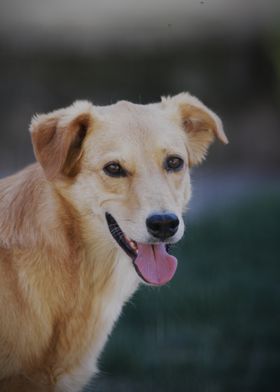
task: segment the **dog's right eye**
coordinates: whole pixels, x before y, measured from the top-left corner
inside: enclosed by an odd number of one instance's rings
[[[103,167],[103,171],[108,175],[112,177],[125,177],[127,176],[127,172],[119,163],[115,162],[110,162]]]

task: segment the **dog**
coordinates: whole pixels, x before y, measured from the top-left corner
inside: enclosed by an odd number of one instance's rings
[[[177,259],[168,252],[168,246],[181,240],[184,230],[183,215],[191,195],[190,168],[200,163],[205,157],[209,146],[216,137],[224,143],[228,142],[220,118],[190,93],[182,93],[173,97],[162,98],[161,102],[144,105],[121,101],[109,106],[99,107],[87,101],[77,101],[72,106],[33,117],[30,128],[33,147],[37,162],[17,173],[0,181],[0,391],[5,392],[79,392],[97,371],[97,360],[124,304],[136,290],[140,283],[157,286],[165,284],[171,280],[176,270]]]

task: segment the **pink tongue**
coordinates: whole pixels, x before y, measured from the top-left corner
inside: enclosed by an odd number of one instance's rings
[[[138,244],[138,255],[134,262],[134,263],[140,274],[146,282],[155,285],[162,285],[170,281],[174,275],[177,267],[177,260],[175,257],[168,254],[165,247],[164,243],[150,245],[148,244]]]

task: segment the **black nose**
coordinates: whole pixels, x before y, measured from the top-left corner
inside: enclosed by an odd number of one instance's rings
[[[146,225],[149,233],[153,235],[155,237],[164,240],[172,236],[177,232],[179,224],[179,220],[175,214],[171,213],[165,213],[161,214],[157,213],[159,214],[154,214],[149,216],[146,220]]]

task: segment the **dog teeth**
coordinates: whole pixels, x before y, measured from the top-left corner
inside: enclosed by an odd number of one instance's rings
[[[129,244],[133,250],[137,250],[137,248],[135,244],[131,239],[129,242]]]
[[[124,236],[124,237],[127,243],[128,243],[132,250],[136,252],[137,254],[138,252],[138,248],[136,242],[132,240],[125,235]]]
[[[129,243],[132,249],[136,252],[138,252],[138,248],[135,242],[131,240]]]

